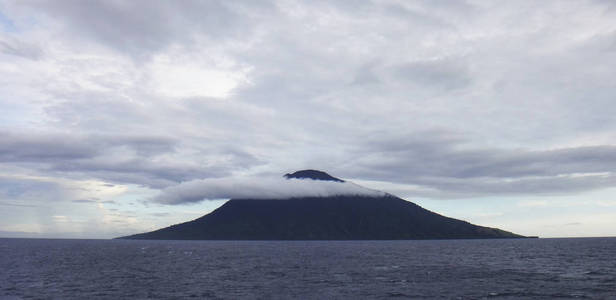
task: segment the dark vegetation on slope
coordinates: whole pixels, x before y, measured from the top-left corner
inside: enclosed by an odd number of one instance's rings
[[[494,228],[478,226],[459,220],[442,216],[422,208],[415,204],[393,196],[376,197],[336,196],[337,197],[299,198],[283,200],[232,199],[211,213],[192,221],[150,232],[123,237],[127,239],[209,240],[388,240],[411,239],[466,239],[489,238],[521,238],[522,236]]]

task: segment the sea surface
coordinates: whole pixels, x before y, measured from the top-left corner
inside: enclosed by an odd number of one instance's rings
[[[0,239],[0,299],[168,299],[172,298],[251,299],[377,299],[384,298],[439,299],[616,299],[616,238],[580,238],[574,239],[452,240],[406,241],[171,241]]]

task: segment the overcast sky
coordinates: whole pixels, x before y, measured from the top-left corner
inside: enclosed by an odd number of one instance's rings
[[[0,236],[106,238],[145,231],[196,218],[224,203],[224,188],[211,193],[222,199],[195,201],[193,192],[216,183],[246,182],[246,178],[275,178],[305,168],[318,169],[366,187],[386,191],[445,215],[522,234],[545,236],[616,236],[616,4],[612,1],[94,1],[0,1]],[[177,195],[193,196],[189,201]]]

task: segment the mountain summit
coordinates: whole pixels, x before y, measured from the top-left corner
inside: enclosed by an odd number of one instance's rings
[[[323,171],[315,170],[307,169],[309,170],[303,170],[297,171],[293,173],[288,173],[284,175],[285,178],[290,179],[308,179],[328,181],[343,182],[345,181],[332,176]]]
[[[123,239],[209,240],[390,240],[413,239],[467,239],[490,238],[524,238],[519,235],[499,229],[479,226],[463,221],[443,216],[425,209],[413,203],[389,194],[379,194],[378,196],[362,195],[336,195],[324,197],[300,197],[285,199],[255,199],[231,199],[214,211],[197,219],[150,232],[123,237]],[[302,170],[283,176],[289,179],[306,179],[332,181],[342,184],[351,184],[321,171],[313,170]]]

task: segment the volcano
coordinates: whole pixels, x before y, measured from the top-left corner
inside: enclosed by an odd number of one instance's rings
[[[464,221],[443,216],[423,208],[413,203],[389,194],[384,193],[378,196],[354,195],[338,195],[326,197],[301,197],[286,199],[231,199],[214,211],[197,219],[150,232],[121,237],[121,239],[192,240],[397,240],[420,239],[471,239],[494,238],[523,238],[523,236],[495,228],[479,226]],[[346,182],[324,172],[315,170],[303,170],[283,176],[290,180],[322,180],[342,183]]]

